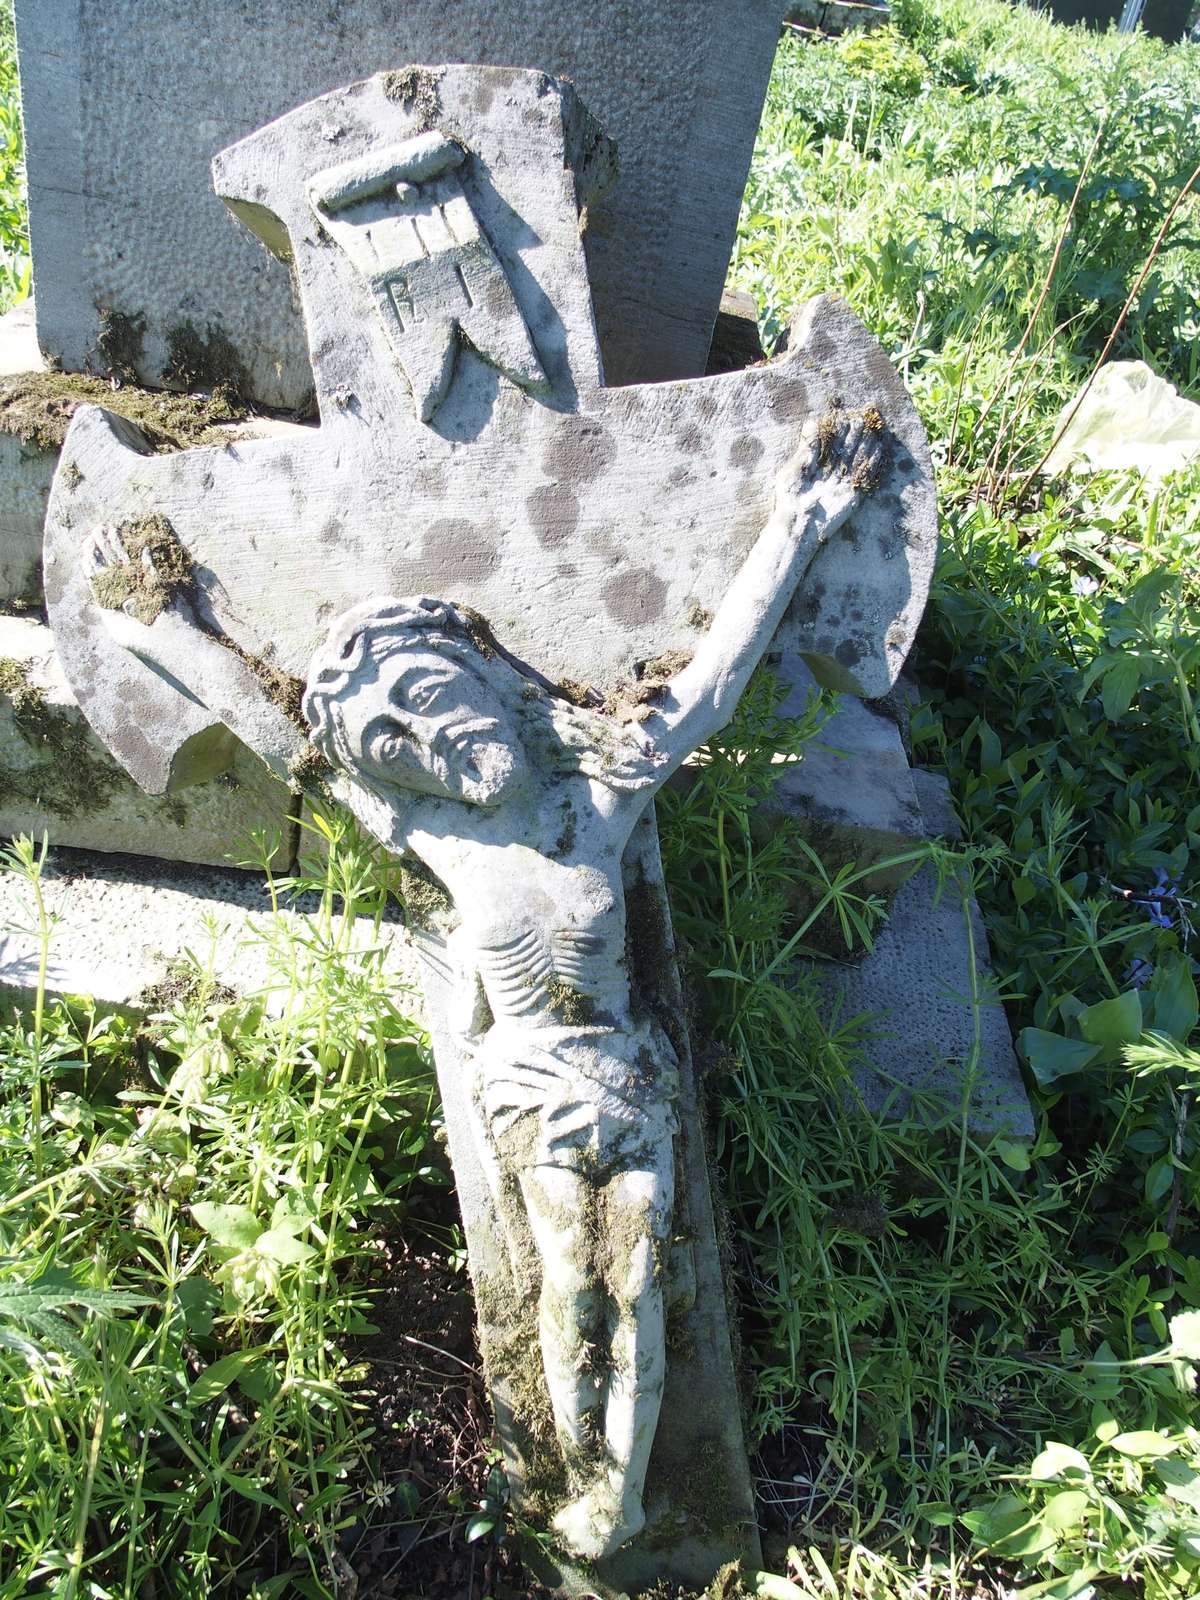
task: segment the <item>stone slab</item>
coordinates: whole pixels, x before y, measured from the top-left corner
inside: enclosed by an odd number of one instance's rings
[[[35,438],[23,438],[0,427],[0,608],[36,608],[42,605],[42,542],[47,503],[61,448],[39,444]],[[6,391],[5,379],[19,379],[48,371],[36,339],[33,302],[27,301],[0,316],[0,400]],[[258,416],[224,426],[231,442],[264,437],[277,437],[301,431],[297,424],[275,418]],[[151,404],[145,408],[151,412],[155,397],[123,385],[112,401],[118,407],[133,394]],[[56,417],[64,423],[76,403],[85,403],[83,397],[77,402],[59,399],[53,402]]]
[[[842,33],[853,30],[869,31],[889,23],[891,13],[888,4],[865,4],[850,0],[792,0],[787,13],[787,22],[793,26],[814,28],[826,33]]]
[[[50,851],[44,880],[47,909],[58,919],[53,934],[47,984],[51,997],[94,999],[100,1011],[139,1017],[154,1007],[150,991],[170,976],[174,964],[190,955],[241,996],[272,989],[268,1007],[279,1010],[285,999],[270,966],[267,945],[253,934],[269,917],[271,908],[264,880],[237,871],[166,863],[138,857],[56,848]],[[0,871],[0,1001],[28,1007],[37,988],[38,955],[35,939],[28,933],[29,888],[16,873]],[[393,905],[384,916],[384,935],[389,945],[384,965],[397,989],[407,991],[415,982],[413,955],[405,941],[390,938],[399,925],[399,913]],[[285,927],[302,934],[319,909],[302,899],[278,913]],[[354,934],[359,949],[375,943],[372,919],[361,918]]]
[[[964,908],[960,887],[951,881],[939,897],[935,869],[925,866],[901,888],[870,955],[856,963],[814,962],[811,968],[820,978],[831,1020],[843,1023],[861,1015],[872,1019],[855,1081],[869,1109],[897,1117],[907,1114],[932,1122],[957,1114],[965,1106],[969,1126],[978,1133],[1005,1130],[1013,1136],[1033,1135],[1034,1123],[1003,1006],[995,998],[986,929],[973,897]],[[947,782],[939,775],[913,771],[929,837],[958,838]],[[973,958],[982,1002],[978,1010],[978,1037],[971,1003]]]
[[[70,0],[17,0],[17,34],[27,142],[33,261],[41,344],[70,370],[106,370],[115,326],[123,354],[151,388],[190,363],[217,375],[239,370],[250,393],[267,404],[288,408],[304,404],[313,382],[287,272],[229,223],[207,180],[214,153],[311,96],[369,74],[418,62],[468,61],[566,74],[619,149],[620,175],[610,195],[587,210],[587,248],[606,372],[612,384],[691,376],[703,370],[784,8],[783,0],[656,0],[632,10],[611,0],[580,9],[549,0],[498,5],[430,0],[348,0],[324,9],[289,0],[261,0],[252,10],[220,0],[115,0],[101,7]]]
[[[285,867],[295,853],[294,797],[252,753],[229,736],[220,774],[170,795],[150,796],[139,788],[99,743],[78,707],[60,666],[50,628],[31,617],[0,616],[0,837],[30,832],[37,839],[45,832],[55,844],[102,851],[131,852],[183,862],[223,865],[250,857],[252,832],[259,829],[278,839],[274,864]]]
[[[925,840],[926,828],[911,769],[896,723],[886,714],[847,694],[818,734],[806,747],[803,760],[787,768],[758,824],[769,828],[772,816],[782,814],[795,823],[831,875],[844,866],[869,867],[907,851]],[[782,716],[801,716],[816,685],[811,672],[799,658],[787,654],[772,665],[775,675],[791,687],[778,709]],[[908,867],[882,868],[862,881],[855,892],[877,896],[889,907],[909,874]],[[832,911],[813,925],[807,940],[832,956],[845,955],[845,941]],[[802,916],[811,906],[797,901],[796,912]]]

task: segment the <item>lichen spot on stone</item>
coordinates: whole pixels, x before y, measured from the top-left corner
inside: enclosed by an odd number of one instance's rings
[[[421,131],[427,131],[437,120],[441,113],[439,81],[440,74],[425,67],[411,66],[384,73],[381,81],[385,98],[401,105],[415,116]]]

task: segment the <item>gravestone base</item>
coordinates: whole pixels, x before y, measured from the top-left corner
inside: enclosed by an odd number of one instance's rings
[[[259,859],[253,836],[259,833],[276,842],[270,858],[274,867],[285,869],[295,855],[297,796],[271,775],[259,759],[231,738],[227,768],[206,782],[191,785],[173,794],[152,796],[139,789],[93,734],[62,672],[49,627],[31,616],[0,616],[0,838],[27,832],[39,840],[45,832],[56,845],[154,856],[172,861],[225,866],[232,860],[250,863]]]
[[[139,1018],[168,1004],[169,986],[192,957],[218,982],[241,996],[263,990],[273,980],[265,944],[252,937],[254,925],[267,918],[272,908],[264,881],[236,870],[151,861],[141,857],[55,847],[50,850],[43,884],[48,911],[58,919],[52,935],[46,990],[52,999],[93,1001],[98,1012]],[[30,931],[30,888],[16,873],[0,872],[0,1002],[29,1009],[37,989],[38,943]],[[397,990],[409,990],[416,982],[414,958],[406,939],[392,938],[383,964]],[[316,920],[317,908],[303,901],[280,912],[285,926],[303,935]],[[384,932],[400,930],[399,910],[392,905],[384,917]],[[375,943],[373,918],[361,918],[361,944]],[[268,1011],[282,1007],[283,990],[268,998]],[[412,1009],[402,992],[398,1003],[403,1011]]]
[[[866,1107],[893,1120],[908,1116],[933,1124],[961,1114],[975,1134],[1006,1131],[1011,1137],[1033,1136],[1034,1120],[1015,1055],[1006,1013],[995,997],[986,930],[977,905],[960,880],[951,879],[940,891],[934,867],[925,866],[901,887],[870,954],[856,962],[813,961],[810,968],[820,981],[831,1026],[868,1013],[873,1019],[854,1077]],[[961,837],[943,776],[914,769],[911,775],[921,808],[926,837],[954,843]]]
[[[786,768],[770,801],[763,806],[755,825],[767,835],[778,817],[786,817],[816,853],[831,878],[844,867],[879,868],[855,886],[854,894],[877,897],[889,910],[911,869],[883,864],[921,844],[927,835],[913,776],[898,727],[890,717],[853,696],[842,695],[834,713],[806,747],[802,760]],[[795,656],[786,655],[771,666],[776,677],[789,688],[777,714],[799,718],[817,685],[807,667]],[[832,909],[814,923],[805,942],[836,959],[846,957],[846,942]],[[812,908],[809,902],[798,898],[794,909],[798,921]]]

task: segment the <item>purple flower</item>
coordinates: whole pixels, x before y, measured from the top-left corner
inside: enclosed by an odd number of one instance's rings
[[[1145,958],[1137,957],[1131,963],[1125,974],[1125,981],[1134,987],[1139,989],[1145,986],[1153,976],[1153,964]]]
[[[1043,553],[1042,551],[1031,551],[1026,553],[1023,559],[1025,564],[1030,567],[1037,567]]]
[[[1172,919],[1160,905],[1141,902],[1145,907],[1148,920],[1154,925],[1163,928],[1172,928]]]
[[[1090,575],[1082,574],[1077,574],[1072,577],[1071,584],[1072,591],[1075,595],[1083,597],[1090,596],[1096,593],[1099,587],[1099,581]]]

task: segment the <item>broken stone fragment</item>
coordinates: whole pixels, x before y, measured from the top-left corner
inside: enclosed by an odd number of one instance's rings
[[[231,738],[227,740],[226,769],[219,776],[167,796],[146,795],[102,747],[78,707],[58,663],[50,628],[30,617],[0,616],[0,837],[30,832],[37,839],[45,832],[54,844],[222,866],[253,858],[252,833],[262,831],[278,840],[272,859],[280,867],[290,864],[295,848],[294,798],[285,786],[272,778],[259,759]]]

